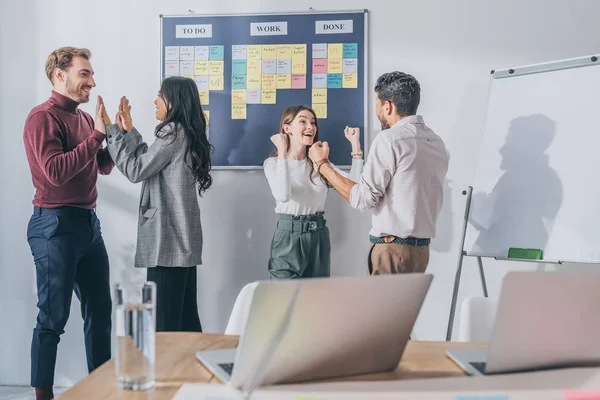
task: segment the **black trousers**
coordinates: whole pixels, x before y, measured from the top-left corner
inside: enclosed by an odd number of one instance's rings
[[[112,309],[109,279],[109,260],[101,233],[100,222],[93,210],[64,206],[52,209],[43,209],[35,207],[28,226],[27,236],[36,267],[38,306],[37,323],[33,331],[31,351],[31,386],[39,388],[49,388],[53,386],[58,343],[68,319],[73,291],[81,302],[81,312],[84,322],[85,346],[89,373],[111,358],[111,313]]]
[[[156,324],[156,332],[175,331],[202,332],[202,329],[199,317],[197,303],[197,267],[164,267],[159,266],[147,269],[147,280],[155,282],[157,287]]]

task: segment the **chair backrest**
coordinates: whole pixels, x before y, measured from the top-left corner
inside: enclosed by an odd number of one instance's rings
[[[489,342],[490,340],[496,314],[497,306],[497,300],[484,297],[468,297],[462,302],[459,329],[459,341],[485,342]]]
[[[259,282],[256,281],[245,285],[237,296],[234,306],[230,315],[228,323],[224,333],[230,335],[242,335],[249,313],[254,291]]]

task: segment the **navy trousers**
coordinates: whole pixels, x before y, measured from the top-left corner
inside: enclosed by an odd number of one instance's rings
[[[69,316],[73,290],[81,302],[81,311],[84,323],[85,347],[89,373],[111,358],[111,305],[108,256],[101,233],[100,223],[94,210],[64,206],[51,209],[35,207],[28,226],[27,235],[36,268],[38,303],[37,325],[34,329],[31,350],[31,386],[41,388],[53,387],[58,344]]]

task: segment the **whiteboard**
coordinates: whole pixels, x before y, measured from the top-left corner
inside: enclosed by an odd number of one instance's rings
[[[542,249],[546,261],[600,262],[600,62],[593,56],[492,72],[484,134],[469,212],[464,248],[466,255],[506,258],[510,247]]]

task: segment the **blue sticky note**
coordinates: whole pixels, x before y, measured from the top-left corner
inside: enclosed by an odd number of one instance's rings
[[[232,89],[246,89],[246,75],[232,75]]]
[[[327,88],[342,88],[342,74],[328,74],[327,77]]]
[[[358,56],[358,47],[357,43],[344,43],[343,46],[343,58],[357,58]]]
[[[456,400],[508,400],[508,396],[506,395],[479,395],[477,396],[458,396],[457,395]]]
[[[232,74],[235,75],[245,75],[247,71],[247,69],[246,60],[236,59],[232,61]]]
[[[224,60],[224,46],[220,45],[221,46],[210,46],[209,49],[209,60],[220,61]]]

